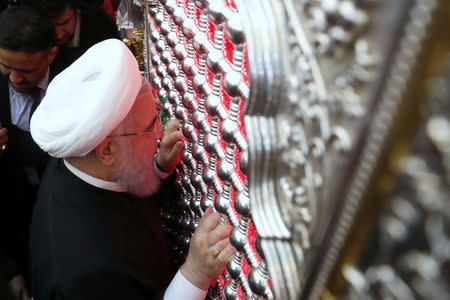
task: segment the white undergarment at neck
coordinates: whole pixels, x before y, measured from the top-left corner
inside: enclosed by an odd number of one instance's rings
[[[87,183],[96,187],[116,192],[126,192],[126,189],[117,183],[115,182],[106,181],[92,176],[83,172],[72,165],[67,161],[63,159],[65,166],[76,176]]]

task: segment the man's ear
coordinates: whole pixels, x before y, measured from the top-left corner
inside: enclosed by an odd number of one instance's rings
[[[105,166],[112,166],[117,161],[118,147],[117,142],[112,138],[106,137],[101,143],[101,144],[96,147],[95,152],[98,160]]]
[[[60,49],[56,46],[53,46],[50,51],[49,54],[48,59],[48,63],[51,64],[56,56],[59,50]]]

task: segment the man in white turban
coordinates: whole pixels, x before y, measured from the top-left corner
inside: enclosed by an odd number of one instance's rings
[[[220,217],[218,213],[208,209],[191,239],[188,257],[167,288],[170,271],[166,245],[161,226],[159,208],[155,206],[155,199],[145,198],[156,193],[161,179],[167,177],[179,161],[185,143],[177,120],[169,121],[160,148],[159,155],[154,159],[160,125],[150,85],[139,73],[137,62],[126,46],[118,40],[110,39],[95,45],[50,83],[45,97],[31,119],[31,135],[40,147],[56,158],[50,162],[43,179],[33,214],[30,239],[30,253],[33,296],[37,299],[150,299],[154,298],[175,299],[203,299],[210,284],[223,270],[224,264],[235,251],[228,241],[230,226],[216,227]]]

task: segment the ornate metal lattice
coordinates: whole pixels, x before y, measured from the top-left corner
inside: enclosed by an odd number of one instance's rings
[[[365,252],[357,266],[347,266],[343,272],[347,282],[345,299],[450,299],[448,266],[450,262],[450,238],[448,229],[450,228],[450,154],[448,150],[450,145],[450,52],[447,56],[447,69],[444,75],[436,77],[429,81],[427,107],[422,114],[423,119],[410,155],[402,159],[401,170],[394,188],[388,197],[376,226],[375,234],[365,248]]]
[[[119,13],[126,32],[138,28],[143,29],[143,62],[145,74],[156,89],[158,102],[162,109],[164,122],[169,118],[179,118],[187,143],[181,163],[177,168],[183,199],[177,206],[165,211],[166,229],[172,237],[172,256],[176,263],[182,263],[191,237],[205,208],[211,204],[232,224],[231,242],[238,250],[208,295],[212,299],[252,299],[257,298],[298,299],[308,284],[306,296],[315,300],[322,289],[340,250],[377,161],[378,156],[411,70],[406,62],[415,59],[437,0],[401,0],[397,1],[351,0],[138,0],[122,2]],[[329,244],[328,248],[318,257],[319,248]]]
[[[216,298],[223,289],[226,298],[250,296],[255,292],[269,298],[273,297],[268,282],[267,270],[254,246],[254,240],[256,236],[250,216],[250,205],[247,180],[245,174],[248,168],[248,148],[243,119],[243,111],[249,95],[245,37],[243,26],[233,3],[224,3],[214,11],[205,1],[161,1],[157,3],[149,3],[146,7],[146,32],[150,38],[147,47],[148,58],[152,65],[148,69],[148,75],[151,83],[158,88],[158,98],[161,102],[164,118],[176,117],[181,121],[183,133],[187,139],[187,145],[182,157],[182,164],[178,168],[181,187],[183,191],[183,200],[176,209],[165,212],[165,218],[179,220],[179,226],[173,230],[175,241],[180,241],[180,233],[184,233],[181,239],[181,244],[175,246],[179,251],[175,256],[183,257],[188,241],[205,209],[212,204],[225,217],[220,222],[229,221],[233,227],[230,239],[232,243],[238,250],[232,259],[228,262],[225,273],[210,292],[209,297]]]

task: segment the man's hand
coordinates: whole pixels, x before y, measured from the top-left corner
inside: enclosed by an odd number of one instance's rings
[[[224,270],[224,265],[236,250],[229,242],[229,235],[232,228],[228,223],[220,227],[216,227],[220,219],[220,214],[216,212],[212,212],[211,206],[206,211],[204,216],[200,219],[199,224],[191,239],[187,258],[180,270],[184,277],[200,289],[206,290],[217,277]],[[213,256],[210,250],[213,245],[219,253],[217,256]]]
[[[30,300],[30,298],[28,294],[23,276],[19,275],[18,275],[14,277],[9,281],[9,287],[11,295],[12,295],[14,300]]]
[[[2,128],[0,123],[0,155],[1,157],[3,153],[6,149],[8,141],[8,130],[6,128]]]
[[[163,171],[170,173],[180,161],[182,152],[184,149],[184,137],[181,131],[178,130],[179,126],[179,121],[176,119],[172,119],[167,123],[167,127],[163,137],[161,141],[160,149],[159,153],[156,158],[156,165]]]

